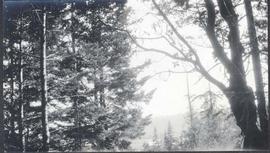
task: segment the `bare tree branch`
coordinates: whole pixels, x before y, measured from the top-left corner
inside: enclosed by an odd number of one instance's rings
[[[188,43],[184,37],[180,34],[172,23],[160,8],[156,2],[157,1],[153,0],[152,1],[155,7],[163,18],[167,23],[179,39],[182,42],[187,46],[189,50],[195,57],[196,63],[195,67],[197,70],[199,72],[209,81],[219,87],[222,91],[226,91],[226,86],[222,83],[210,75],[201,63],[200,59],[195,49]]]
[[[181,74],[190,73],[194,72],[194,69],[190,69],[192,70],[180,71],[171,71],[173,70],[161,71],[156,73],[148,77],[151,78],[152,78],[156,76],[164,73],[167,73],[172,74],[170,73],[177,74]]]
[[[175,49],[180,53],[181,53],[181,55],[185,58],[189,59],[185,53],[179,48],[175,45],[174,44],[173,42],[172,42],[167,38],[163,36],[163,37],[169,44],[171,46]],[[195,62],[194,63],[195,65]]]
[[[208,73],[213,69],[221,63],[217,63],[211,67],[207,70]],[[202,76],[193,84],[197,84],[204,76]]]
[[[177,35],[180,40],[182,40],[187,47],[188,45],[188,47],[191,52],[195,57],[196,60],[195,61],[193,60],[187,59],[183,57],[178,57],[174,55],[170,54],[165,51],[152,48],[146,48],[139,44],[136,39],[132,36],[128,30],[122,29],[117,28],[107,24],[102,21],[101,21],[103,25],[107,26],[109,28],[127,33],[132,42],[138,47],[144,50],[145,51],[147,51],[159,53],[165,55],[174,59],[186,62],[192,63],[197,71],[203,75],[209,81],[214,84],[218,87],[223,91],[226,91],[226,86],[221,82],[217,80],[207,72],[207,71],[203,66],[200,61],[199,57],[196,52],[186,40],[181,36],[173,25],[159,7],[154,0],[151,0],[157,5],[155,5],[158,9],[161,14],[163,14],[163,17]]]
[[[153,48],[147,48],[139,44],[135,38],[134,39],[134,35],[133,37],[128,30],[116,28],[101,21],[102,23],[103,24],[108,27],[119,31],[123,31],[123,32],[127,33],[132,42],[138,47],[145,51],[152,52],[154,52],[162,54],[167,56],[173,59],[178,60],[194,63],[195,61],[181,57],[179,57],[176,55],[169,54],[167,51],[157,49]]]
[[[138,47],[147,52],[154,52],[165,55],[173,59],[178,60],[189,62],[193,62],[191,63],[195,62],[195,61],[188,59],[177,56],[177,54],[174,55],[170,54],[166,51],[153,48],[146,48],[142,46],[138,43],[134,41],[133,41],[137,47]]]
[[[160,36],[156,37],[133,37],[136,39],[144,39],[149,40],[162,39],[163,37],[164,36]]]

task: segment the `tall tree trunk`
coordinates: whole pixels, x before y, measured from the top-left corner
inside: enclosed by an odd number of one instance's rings
[[[25,151],[25,145],[24,132],[23,134],[24,125],[23,121],[24,117],[24,108],[23,103],[24,105],[23,98],[23,65],[22,50],[22,46],[21,48],[22,43],[20,39],[19,46],[19,102],[18,119],[19,136],[19,141],[20,151],[23,152]]]
[[[189,114],[190,122],[190,126],[193,127],[193,113],[191,101],[190,92],[189,81],[188,74],[186,74],[187,89],[187,93],[188,101],[189,110],[190,116]]]
[[[211,90],[211,88],[210,81],[208,86],[209,90],[208,93],[209,91],[209,96],[210,110],[210,114],[213,115],[214,111],[213,113],[214,109],[213,102],[213,94]]]
[[[41,84],[41,100],[42,114],[41,118],[42,122],[42,145],[43,143],[42,150],[44,151],[48,151],[49,149],[49,134],[48,123],[47,104],[47,88],[46,69],[46,8],[44,8],[43,13],[43,21],[41,37],[41,45],[40,60]]]
[[[97,71],[95,67],[94,69],[94,74],[93,72],[94,80],[94,102],[97,104],[99,104],[98,99],[98,91],[97,78]]]
[[[243,56],[244,49],[240,41],[238,21],[238,16],[235,11],[231,0],[218,0],[218,6],[222,17],[226,22],[229,28],[229,33],[228,38],[230,46],[231,56],[231,60],[226,59],[226,55],[220,53],[224,53],[223,48],[219,44],[215,35],[214,27],[215,15],[214,5],[212,1],[206,0],[206,5],[208,12],[208,18],[207,33],[216,52],[218,57],[223,63],[226,67],[230,75],[229,88],[223,89],[222,91],[226,96],[230,103],[231,108],[237,122],[237,124],[241,129],[244,136],[244,148],[257,149],[261,149],[265,147],[265,142],[263,139],[262,133],[256,124],[257,120],[257,113],[254,94],[251,88],[247,84],[243,63],[242,54]]]
[[[257,120],[257,114],[254,94],[251,88],[247,86],[244,70],[242,55],[244,51],[244,49],[240,41],[239,31],[238,26],[238,20],[237,15],[234,10],[233,4],[232,4],[231,0],[219,0],[218,3],[221,15],[227,23],[230,31],[228,37],[229,42],[231,51],[231,60],[234,65],[237,69],[239,73],[230,73],[230,82],[229,93],[226,95],[230,102],[232,110],[236,119],[238,125],[241,129],[244,135],[244,148],[250,148],[255,149],[264,148],[264,142],[262,138],[262,133],[258,128],[256,124]]]
[[[256,90],[256,94],[258,105],[258,112],[260,124],[260,126],[266,141],[268,141],[267,135],[268,131],[268,122],[266,110],[266,103],[264,89],[262,73],[261,62],[259,50],[258,43],[254,21],[253,12],[250,0],[244,0],[246,13],[247,17],[248,30],[249,34],[250,43],[251,51],[253,66],[253,71],[255,80]]]
[[[79,124],[80,126],[79,121],[79,115],[78,104],[78,100],[77,97],[74,101],[74,110],[75,108],[74,112],[75,116],[74,115],[75,121],[75,129],[76,129],[75,133],[76,131],[75,136],[74,145],[75,151],[79,151],[81,148],[81,141],[80,137]]]
[[[2,152],[3,153],[5,149],[4,148],[5,139],[4,128],[4,107],[3,90],[3,81],[4,77],[3,64],[4,48],[3,44],[4,26],[4,11],[3,0],[0,0],[0,152]]]
[[[25,129],[24,138],[24,145],[26,153],[28,151],[29,151],[30,148],[26,147],[29,146],[29,139],[30,131],[29,127],[30,129],[29,124],[24,124],[24,131]],[[26,112],[24,118],[27,119],[27,115]]]
[[[265,147],[265,142],[263,138],[262,132],[261,132],[256,124],[257,120],[257,114],[255,102],[254,103],[255,98],[253,92],[251,88],[244,90],[240,90],[236,89],[229,92],[231,93],[227,93],[226,96],[229,100],[231,107],[233,113],[236,119],[237,124],[241,129],[244,135],[244,144],[243,148],[250,149],[264,149]]]
[[[100,100],[100,105],[105,108],[106,106],[104,94],[104,73],[103,68],[101,65],[99,69],[100,73],[99,83],[100,93],[100,99],[99,102]]]
[[[98,77],[100,77],[96,79],[98,79],[98,83],[99,101],[99,105],[104,108],[106,107],[104,91],[104,77],[103,62],[104,54],[102,50],[98,52],[97,51],[97,56],[96,61],[97,59],[96,67],[97,65]],[[101,49],[103,47],[102,44],[102,39],[101,34],[100,23],[97,21],[95,20],[92,22],[93,26],[93,31],[95,31],[95,38],[98,45]],[[93,14],[98,15],[98,13],[96,12]]]
[[[238,22],[238,16],[235,12],[234,7],[231,0],[217,0],[220,13],[222,17],[226,22],[229,28],[229,33],[228,37],[230,48],[231,58],[228,58],[226,54],[224,49],[219,42],[215,33],[216,26],[215,21],[216,13],[215,6],[212,0],[205,0],[207,12],[207,18],[206,33],[214,50],[214,53],[217,58],[226,69],[230,77],[229,83],[229,87],[227,87],[221,82],[216,79],[210,74],[208,72],[202,64],[198,55],[196,51],[178,31],[169,19],[160,8],[154,0],[152,0],[153,4],[158,10],[160,14],[163,18],[168,24],[171,28],[179,40],[189,49],[190,53],[194,56],[195,60],[189,61],[190,59],[184,56],[184,58],[176,58],[182,61],[188,62],[194,65],[198,72],[202,74],[206,79],[217,86],[226,96],[230,104],[233,113],[236,119],[238,125],[241,129],[244,136],[244,148],[261,149],[265,148],[265,142],[263,139],[262,133],[259,129],[256,124],[257,120],[257,114],[254,94],[251,88],[247,84],[242,56],[244,51],[244,49],[240,41]],[[167,55],[175,59],[174,57],[169,54],[165,53]],[[157,52],[164,53],[158,50]]]
[[[11,97],[10,95],[11,101],[11,107],[12,105],[10,112],[11,116],[10,120],[11,128],[11,137],[14,141],[16,139],[15,136],[15,112],[17,112],[13,109],[15,109],[14,96],[14,70],[13,72],[14,68],[14,58],[13,51],[11,51],[10,60],[11,58],[10,67],[12,68],[11,77],[10,83],[11,89]]]
[[[187,94],[188,102],[189,110],[190,126],[192,133],[192,143],[193,143],[191,147],[191,148],[195,148],[197,146],[197,142],[195,133],[194,122],[193,111],[191,97],[190,92],[189,79],[188,72],[186,75],[186,79],[187,85],[186,83],[187,90]]]
[[[79,114],[78,97],[74,97],[74,107],[75,127],[76,131],[74,144],[75,146],[75,151],[77,151],[81,150],[81,140],[79,128],[80,127]],[[74,3],[72,3],[71,8],[71,46],[73,54],[75,54],[76,57],[77,55],[76,56],[75,40],[75,30],[74,26],[75,22],[74,13]],[[76,74],[77,73],[78,69],[77,59],[75,57],[75,66],[74,70]]]

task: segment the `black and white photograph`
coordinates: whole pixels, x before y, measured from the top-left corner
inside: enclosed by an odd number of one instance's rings
[[[0,0],[0,153],[17,152],[160,152],[176,152],[255,151],[270,152],[270,117],[268,67],[268,38],[269,0]]]

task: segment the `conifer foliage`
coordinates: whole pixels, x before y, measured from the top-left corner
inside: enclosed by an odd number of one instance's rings
[[[124,29],[127,13],[124,8],[126,1],[110,1],[106,2],[92,1],[83,1],[62,3],[52,2],[23,2],[19,6],[7,1],[6,6],[6,12],[7,16],[5,20],[6,25],[4,43],[6,50],[4,58],[4,78],[5,125],[6,133],[5,150],[10,151],[81,151],[86,145],[95,150],[122,150],[130,148],[131,140],[143,134],[143,129],[149,122],[149,117],[142,117],[142,112],[139,103],[150,101],[151,93],[145,93],[140,89],[145,82],[137,79],[137,75],[147,64],[137,67],[130,67],[131,46],[126,33],[115,29]]]

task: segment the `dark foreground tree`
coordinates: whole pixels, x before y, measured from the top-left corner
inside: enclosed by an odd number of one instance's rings
[[[163,17],[170,25],[174,30],[180,40],[188,47],[190,52],[195,56],[195,61],[191,60],[198,72],[199,72],[209,81],[214,84],[225,94],[228,99],[231,106],[232,111],[236,119],[237,124],[241,129],[244,135],[244,148],[267,148],[267,142],[262,132],[258,127],[256,123],[257,121],[257,111],[256,109],[254,93],[247,83],[246,76],[244,69],[244,65],[243,58],[244,49],[242,43],[240,42],[240,38],[238,22],[238,16],[235,11],[232,1],[228,0],[218,0],[218,6],[220,14],[228,26],[229,33],[228,38],[230,49],[231,59],[225,54],[224,47],[220,43],[217,38],[215,30],[216,14],[215,6],[212,0],[205,0],[205,4],[207,12],[206,32],[214,50],[214,52],[217,58],[223,65],[227,71],[230,77],[229,82],[229,86],[227,87],[209,74],[202,65],[198,56],[195,49],[182,37],[174,27],[166,16],[161,10],[155,1],[153,0],[153,2]]]
[[[248,84],[244,67],[244,61],[243,59],[245,50],[240,39],[239,25],[238,22],[239,18],[235,10],[235,8],[231,0],[217,0],[217,4],[216,6],[212,0],[205,0],[203,5],[201,2],[199,5],[205,6],[204,10],[198,13],[200,14],[196,21],[194,16],[195,23],[199,21],[205,31],[214,51],[213,54],[216,60],[219,61],[226,71],[229,78],[229,85],[217,79],[205,68],[197,51],[189,41],[181,35],[177,28],[177,25],[172,22],[162,9],[155,0],[152,0],[152,2],[164,21],[168,24],[175,39],[172,41],[168,39],[166,40],[171,46],[177,50],[179,54],[171,54],[165,51],[154,49],[145,48],[139,44],[133,39],[137,46],[147,51],[154,51],[168,56],[176,60],[187,62],[191,64],[195,70],[201,74],[206,79],[220,89],[227,98],[229,102],[237,123],[241,130],[244,136],[244,148],[263,149],[267,149],[267,140],[264,132],[257,126],[257,115],[260,114],[264,114],[266,108],[260,104],[260,108],[257,113],[257,107],[255,103],[255,98],[253,90]],[[227,29],[218,28],[227,31],[220,35],[216,25],[222,21],[227,27]],[[220,36],[223,36],[227,34],[227,38],[223,39],[227,42],[229,49],[227,50],[220,41]],[[182,46],[182,49],[178,48],[174,41],[179,41]],[[189,9],[195,6],[195,11],[197,5],[192,5],[189,3]],[[218,12],[215,8],[218,7]],[[227,54],[231,56],[229,58]]]
[[[221,15],[226,22],[229,27],[228,41],[229,41],[231,52],[231,59],[228,59],[227,55],[225,55],[223,47],[219,43],[216,38],[214,29],[215,19],[215,11],[213,2],[209,0],[205,1],[208,13],[207,22],[207,33],[210,40],[219,60],[223,63],[227,70],[230,75],[229,87],[227,88],[221,89],[229,100],[232,110],[237,122],[237,124],[241,129],[245,137],[244,140],[244,148],[267,148],[267,140],[263,134],[264,134],[258,127],[256,123],[257,121],[257,111],[255,101],[254,93],[247,83],[246,79],[246,75],[244,69],[243,57],[244,49],[242,44],[240,41],[240,37],[238,23],[238,17],[234,9],[234,7],[231,1],[225,1],[219,0],[218,4]],[[261,110],[266,108],[263,108],[258,110],[260,114]]]
[[[266,102],[264,90],[264,84],[262,70],[260,53],[258,41],[255,27],[255,23],[254,18],[252,6],[250,0],[244,0],[247,19],[248,28],[250,45],[252,58],[254,75],[256,88],[256,94],[258,105],[258,114],[260,123],[260,127],[263,134],[266,138],[264,138],[268,141],[269,141],[267,137],[268,129],[268,120],[266,110]]]

